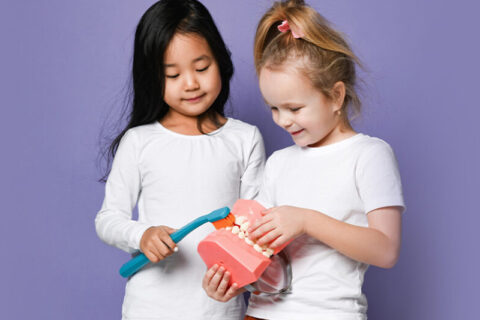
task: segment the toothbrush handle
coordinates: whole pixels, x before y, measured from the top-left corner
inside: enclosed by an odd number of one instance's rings
[[[208,221],[207,216],[200,216],[186,225],[174,232],[174,233],[170,234],[171,239],[176,243],[180,242],[181,240],[191,232]]]
[[[151,261],[142,253],[141,253],[127,262],[120,268],[119,272],[121,276],[126,278],[131,276],[137,272],[147,264]],[[209,221],[206,216],[201,216],[191,222],[175,232],[169,235],[176,244],[192,231]]]
[[[151,261],[142,253],[140,253],[122,266],[119,271],[121,276],[126,278],[131,276],[134,274]]]

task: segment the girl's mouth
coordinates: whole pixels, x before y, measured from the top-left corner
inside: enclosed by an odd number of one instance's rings
[[[186,101],[190,103],[196,103],[200,101],[206,94],[205,93],[203,94],[193,98],[187,99],[183,99]]]
[[[304,129],[300,129],[300,130],[289,133],[293,136],[300,134],[302,132],[303,132]]]

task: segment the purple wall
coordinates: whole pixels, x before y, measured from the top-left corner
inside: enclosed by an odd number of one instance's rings
[[[2,98],[0,135],[2,152],[0,169],[3,216],[0,228],[2,259],[0,273],[4,278],[0,291],[1,319],[119,319],[124,283],[117,273],[119,266],[128,259],[127,255],[102,243],[96,236],[93,221],[103,198],[103,185],[96,181],[100,175],[97,159],[101,126],[113,123],[122,101],[130,63],[133,31],[139,17],[153,1],[137,0],[74,1],[53,0],[19,1],[0,1],[0,93]],[[386,139],[396,151],[402,175],[408,210],[404,218],[404,239],[401,259],[393,270],[383,270],[373,267],[367,272],[365,289],[370,302],[369,319],[475,319],[480,287],[478,237],[473,233],[480,223],[478,214],[480,146],[476,125],[480,115],[477,98],[480,69],[478,6],[474,1],[311,1],[309,1],[349,37],[354,48],[368,68],[364,116],[355,125],[359,131]],[[252,65],[252,41],[256,23],[271,1],[245,0],[239,1],[205,0],[233,54],[236,71],[233,82],[232,103],[234,116],[257,125],[264,135],[268,153],[291,144],[290,138],[273,126],[267,109],[263,107]]]

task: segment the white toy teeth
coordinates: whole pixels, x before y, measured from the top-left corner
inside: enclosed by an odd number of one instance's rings
[[[265,245],[260,246],[250,239],[248,237],[249,233],[247,231],[251,224],[247,221],[247,217],[239,216],[235,218],[235,225],[232,227],[226,227],[225,229],[230,231],[241,239],[243,239],[248,245],[252,246],[254,250],[260,253],[269,258],[273,255],[274,250]]]

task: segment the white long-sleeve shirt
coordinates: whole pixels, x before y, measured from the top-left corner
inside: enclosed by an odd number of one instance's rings
[[[201,215],[225,206],[231,207],[238,198],[250,199],[256,196],[262,176],[265,159],[263,140],[258,129],[239,120],[229,118],[221,128],[207,135],[187,136],[170,131],[157,122],[128,130],[118,147],[106,185],[105,198],[101,209],[98,213],[95,222],[98,236],[106,243],[130,253],[137,252],[142,234],[151,226],[162,225],[179,228]],[[123,319],[240,319],[245,307],[241,296],[226,303],[221,303],[209,298],[200,286],[206,267],[196,251],[198,243],[215,228],[208,223],[194,231],[178,243],[178,252],[156,264],[150,264],[128,280],[122,309]],[[132,220],[132,210],[138,205],[138,221]]]

